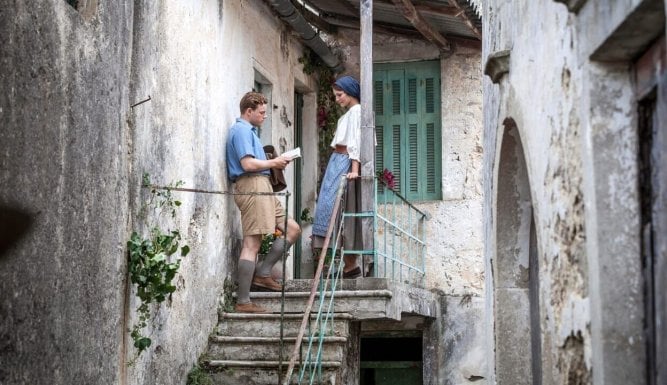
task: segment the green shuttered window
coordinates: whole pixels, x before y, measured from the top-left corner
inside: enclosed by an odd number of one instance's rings
[[[437,200],[441,199],[441,127],[440,104],[440,65],[438,61],[380,64],[374,64],[374,101],[377,144],[376,153],[376,170],[390,169],[395,177],[397,190],[410,201]]]

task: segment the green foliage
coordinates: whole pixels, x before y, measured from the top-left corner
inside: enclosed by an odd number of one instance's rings
[[[265,235],[263,236],[261,245],[260,246],[259,255],[264,254],[264,255],[268,253],[272,246],[274,241],[279,237],[282,236],[282,232],[280,230],[276,229],[274,233]]]
[[[177,208],[182,205],[181,201],[174,200],[171,189],[180,187],[184,185],[184,182],[180,180],[172,184],[168,185],[166,189],[159,189],[151,183],[149,174],[144,173],[142,177],[142,187],[150,188],[151,194],[149,199],[142,208],[144,212],[150,207],[151,207],[161,216],[167,213],[173,218],[175,218]]]
[[[237,286],[231,278],[225,278],[224,285],[222,300],[223,301],[222,306],[224,312],[230,313],[235,311],[235,304],[236,302],[233,293],[237,290]]]
[[[136,286],[136,294],[141,302],[137,309],[139,319],[131,329],[130,334],[139,355],[151,345],[151,339],[141,334],[142,330],[147,326],[150,319],[151,304],[164,302],[177,289],[173,282],[180,266],[181,258],[186,256],[190,250],[188,244],[180,245],[181,235],[178,230],[163,230],[155,224],[150,229],[148,236],[144,238],[136,231],[132,232],[130,239],[127,243],[128,251],[128,267],[131,283]],[[170,185],[166,190],[161,190],[151,186],[151,196],[142,209],[144,213],[147,208],[152,207],[156,213],[155,218],[156,223],[165,214],[169,214],[172,219],[176,216],[176,209],[181,203],[173,199],[170,188],[181,186],[184,182],[180,181],[174,185]],[[150,187],[150,180],[147,174],[143,174],[143,187]]]
[[[300,218],[300,219],[302,222],[303,223],[308,223],[312,224],[314,220],[315,219],[311,216],[310,209],[308,208],[304,208],[301,213]]]
[[[268,253],[275,239],[275,238],[274,234],[268,234],[264,236],[263,235],[262,241],[259,252],[260,255],[264,255]]]
[[[188,374],[187,381],[186,385],[213,385],[214,383],[212,379],[208,373],[198,365],[195,365]]]

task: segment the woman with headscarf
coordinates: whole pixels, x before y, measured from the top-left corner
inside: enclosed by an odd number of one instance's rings
[[[348,183],[346,195],[343,206],[344,212],[358,212],[360,189],[358,185],[360,170],[361,114],[360,97],[360,86],[357,80],[350,76],[345,76],[338,79],[333,86],[336,103],[347,110],[345,114],[339,118],[334,136],[331,145],[333,152],[329,160],[321,186],[316,207],[312,231],[312,246],[314,250],[322,249],[332,212],[338,188],[342,177],[346,176]],[[344,250],[361,250],[360,232],[357,228],[359,220],[354,218],[347,218],[344,225],[343,240]],[[362,275],[357,261],[358,255],[344,255],[343,278],[356,278]],[[329,242],[330,248],[335,240]]]

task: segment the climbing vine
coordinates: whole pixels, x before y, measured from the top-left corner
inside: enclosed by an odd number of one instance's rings
[[[307,50],[302,57],[299,58],[299,62],[303,65],[303,72],[307,75],[316,75],[318,86],[317,105],[318,147],[318,162],[320,170],[320,179],[324,176],[325,171],[330,153],[330,145],[335,132],[338,119],[343,115],[344,111],[335,101],[335,97],[332,91],[332,86],[335,81],[334,72],[311,50]],[[318,191],[319,189],[319,183],[322,181],[318,180]]]
[[[141,333],[147,325],[151,317],[151,303],[161,304],[177,289],[173,282],[180,266],[181,258],[186,256],[190,250],[187,244],[181,245],[181,233],[177,230],[163,229],[156,223],[165,216],[169,216],[173,220],[176,216],[176,210],[182,203],[173,198],[171,189],[184,185],[182,181],[171,184],[165,189],[159,189],[151,185],[149,174],[143,174],[142,187],[150,187],[150,196],[148,200],[142,207],[140,217],[147,221],[149,216],[155,220],[149,226],[149,234],[145,237],[134,231],[127,243],[128,251],[128,267],[131,283],[136,286],[136,295],[141,301],[137,308],[138,320],[130,331],[138,356],[151,345],[151,339]],[[149,210],[155,212],[151,217]]]

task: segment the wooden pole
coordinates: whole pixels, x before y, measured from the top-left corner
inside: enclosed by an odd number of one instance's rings
[[[372,43],[373,25],[373,0],[360,0],[360,68],[361,104],[361,146],[360,150],[361,164],[361,176],[375,176],[375,132],[373,102],[373,47]],[[374,178],[361,178],[361,206],[362,212],[370,212],[374,210]],[[373,218],[363,218],[362,223],[362,235],[364,250],[374,250]]]

